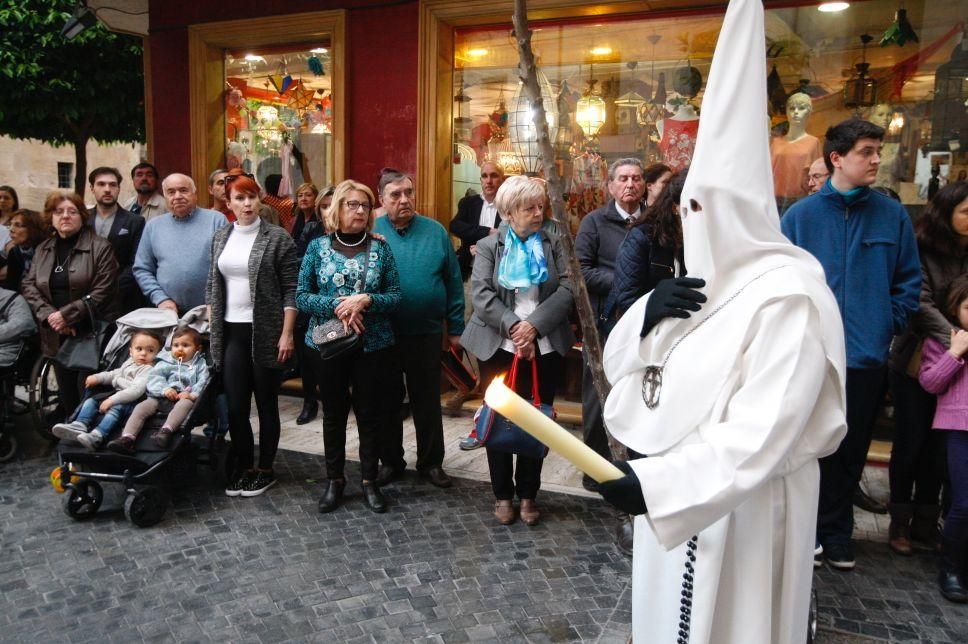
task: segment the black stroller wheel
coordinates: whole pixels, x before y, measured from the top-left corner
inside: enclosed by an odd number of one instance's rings
[[[52,442],[57,440],[51,432],[52,425],[63,420],[57,416],[63,415],[63,410],[59,410],[59,390],[51,360],[42,356],[37,361],[31,370],[29,386],[29,405],[34,428],[42,438]],[[73,413],[72,409],[67,413]]]
[[[154,486],[149,486],[129,494],[125,500],[124,507],[124,513],[126,517],[133,525],[143,528],[152,526],[161,521],[167,511],[168,503],[167,495],[162,489]]]
[[[5,462],[11,460],[17,452],[18,444],[16,437],[12,433],[6,432],[8,433],[0,433],[0,462]]]
[[[92,518],[97,512],[101,505],[103,498],[103,491],[99,483],[90,479],[81,479],[71,486],[64,498],[63,505],[66,514],[75,520],[82,521]]]

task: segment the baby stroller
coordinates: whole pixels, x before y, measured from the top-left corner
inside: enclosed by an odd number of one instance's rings
[[[135,455],[128,456],[100,449],[92,450],[74,444],[58,446],[59,465],[50,476],[55,490],[66,492],[63,507],[68,516],[76,520],[85,520],[95,516],[103,501],[103,483],[120,483],[127,493],[124,503],[124,514],[131,523],[140,527],[148,527],[160,521],[168,509],[171,488],[184,485],[194,479],[196,462],[214,462],[218,459],[208,459],[213,452],[214,438],[193,437],[192,429],[209,421],[213,413],[212,386],[205,386],[188,416],[175,433],[167,448],[159,448],[149,437],[159,427],[170,409],[170,401],[163,401],[156,415],[147,421],[135,444]],[[207,345],[208,320],[206,306],[200,306],[188,312],[179,320],[172,311],[150,308],[138,309],[117,320],[117,330],[107,344],[102,355],[101,369],[118,368],[128,356],[128,345],[134,332],[138,330],[148,330],[170,340],[171,332],[179,325],[189,325],[202,333]],[[89,390],[88,395],[99,396],[98,390]]]

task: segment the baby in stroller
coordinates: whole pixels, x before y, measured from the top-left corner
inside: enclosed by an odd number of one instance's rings
[[[147,399],[135,406],[119,438],[108,443],[107,448],[116,453],[130,455],[135,453],[135,441],[145,422],[156,413],[162,400],[166,399],[175,403],[162,426],[151,438],[161,448],[167,448],[173,434],[189,414],[198,396],[205,388],[209,380],[209,372],[202,349],[203,343],[201,334],[192,327],[184,326],[175,330],[171,337],[171,350],[160,353],[157,364],[147,374]]]
[[[73,422],[55,424],[51,430],[54,435],[66,442],[76,442],[90,449],[96,449],[120,425],[128,419],[136,403],[145,393],[149,373],[161,346],[161,339],[150,331],[138,330],[132,334],[129,346],[129,358],[117,369],[97,373],[87,377],[84,386],[90,389],[99,385],[109,385],[114,389],[114,393],[105,398],[97,395],[88,395],[83,402],[77,415]],[[99,423],[94,424],[99,414],[103,414]]]

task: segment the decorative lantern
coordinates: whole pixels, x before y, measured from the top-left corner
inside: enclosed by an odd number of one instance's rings
[[[508,124],[508,138],[519,156],[525,174],[536,177],[542,166],[542,161],[537,131],[534,125],[534,109],[521,83],[510,102]],[[548,126],[548,135],[551,142],[555,141],[558,128],[558,113],[556,100],[550,83],[544,74],[538,70],[537,79]]]
[[[934,96],[931,106],[931,149],[936,150],[952,151],[968,147],[968,32],[962,36],[961,44],[954,48],[950,60],[936,68]]]
[[[860,36],[862,44],[862,62],[855,64],[856,73],[845,83],[844,92],[844,105],[848,108],[870,107],[876,103],[876,80],[868,74],[870,65],[866,60],[866,47],[874,38],[866,33]]]
[[[637,123],[646,129],[646,137],[650,137],[650,131],[664,115],[666,98],[665,81],[664,73],[660,73],[657,79],[655,72],[655,46],[661,40],[661,36],[657,34],[647,37],[652,45],[651,78],[655,88],[650,98],[644,103],[638,106],[636,114]]]
[[[575,120],[587,138],[594,138],[605,123],[606,115],[606,107],[605,102],[597,93],[595,86],[597,82],[595,79],[589,79],[587,88],[577,104]]]
[[[646,99],[635,91],[631,91],[615,99],[614,103],[616,106],[636,109],[642,104],[646,103]]]
[[[463,70],[461,70],[457,78],[457,84],[458,88],[454,97],[454,140],[458,142],[469,142],[471,137],[472,120],[470,117],[470,103],[472,99],[464,93]]]

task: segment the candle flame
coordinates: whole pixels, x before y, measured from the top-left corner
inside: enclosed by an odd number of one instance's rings
[[[503,407],[515,394],[504,384],[504,376],[507,374],[501,374],[493,379],[491,383],[486,389],[484,398],[490,407],[497,409]]]

